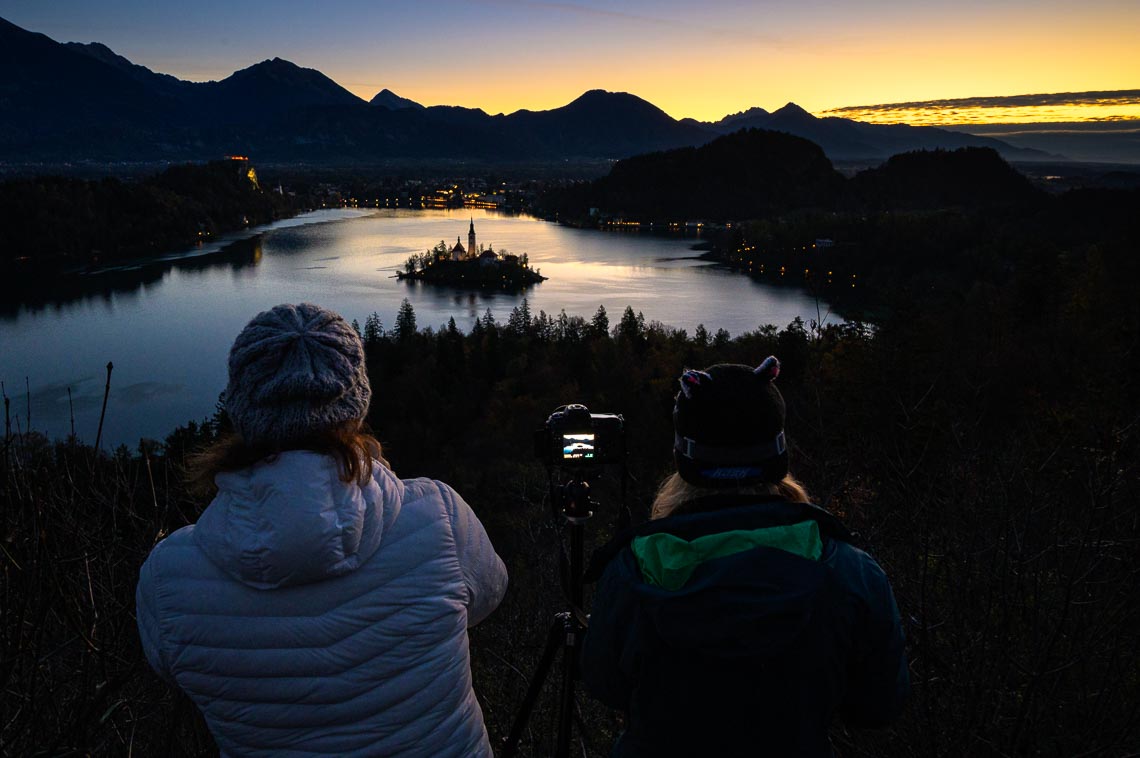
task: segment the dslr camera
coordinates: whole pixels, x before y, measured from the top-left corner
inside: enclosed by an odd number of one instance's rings
[[[620,414],[601,413],[594,414],[583,404],[569,404],[553,411],[543,425],[535,434],[535,453],[538,458],[549,465],[608,464],[623,463],[625,455],[624,419]]]

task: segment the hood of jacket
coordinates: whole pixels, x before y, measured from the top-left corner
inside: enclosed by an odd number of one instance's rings
[[[311,451],[286,451],[272,459],[239,471],[217,475],[218,493],[194,527],[194,540],[212,562],[228,575],[245,584],[262,590],[306,584],[352,572],[369,559],[380,547],[386,524],[391,524],[400,508],[404,484],[389,470],[373,460],[372,476],[365,485],[342,481],[336,458]]]
[[[741,509],[666,518],[657,523],[650,534],[636,538],[622,557],[628,570],[634,573],[633,592],[657,636],[673,650],[684,650],[694,656],[712,658],[774,659],[799,642],[814,618],[830,606],[828,557],[835,549],[825,538],[832,529],[814,519],[818,514],[777,502]]]

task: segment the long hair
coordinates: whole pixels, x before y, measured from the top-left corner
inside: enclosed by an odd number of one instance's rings
[[[316,432],[303,439],[284,444],[279,443],[271,444],[249,445],[235,432],[225,434],[207,448],[189,458],[187,465],[187,481],[192,493],[212,498],[217,489],[214,480],[216,474],[244,469],[263,461],[270,462],[283,452],[290,450],[306,450],[330,455],[337,460],[340,470],[340,479],[346,483],[355,482],[363,486],[372,475],[372,461],[376,460],[386,467],[391,468],[382,455],[382,446],[362,421],[354,420],[338,426]]]
[[[674,473],[664,479],[659,488],[651,509],[650,516],[651,520],[685,512],[686,504],[701,497],[717,494],[738,494],[770,497],[777,496],[791,502],[804,503],[810,502],[810,498],[804,486],[789,473],[780,482],[728,489],[700,487],[686,482],[678,473]]]

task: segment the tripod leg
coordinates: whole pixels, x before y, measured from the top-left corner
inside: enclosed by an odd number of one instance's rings
[[[577,644],[578,638],[577,631],[570,619],[566,619],[562,632],[566,640],[563,650],[563,663],[557,749],[554,758],[568,758],[571,739],[572,720],[574,713],[574,698],[575,682],[577,678]]]
[[[540,692],[558,649],[562,645],[565,632],[565,620],[561,617],[565,614],[558,614],[551,625],[543,655],[530,681],[527,692],[505,741],[500,755],[504,758],[509,758],[515,755],[522,732]]]

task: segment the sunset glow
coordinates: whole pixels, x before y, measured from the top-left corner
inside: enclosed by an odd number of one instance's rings
[[[1138,118],[1137,104],[1059,106],[1045,110],[877,109],[869,105],[1038,93],[1128,90],[1140,86],[1140,3],[1117,0],[1093,0],[1078,7],[1054,0],[899,4],[884,0],[745,3],[727,0],[696,4],[674,0],[627,0],[621,3],[500,0],[403,5],[349,1],[319,8],[303,4],[201,2],[178,7],[124,1],[100,5],[67,0],[49,4],[12,0],[3,11],[6,19],[61,41],[99,41],[136,63],[192,81],[217,80],[267,58],[280,57],[319,71],[367,101],[384,87],[424,105],[458,105],[498,113],[559,108],[591,88],[634,93],[675,117],[712,121],[757,105],[771,111],[791,101],[817,114],[917,123]]]

